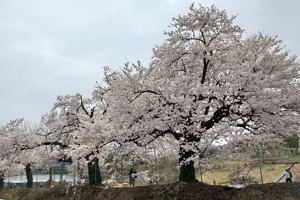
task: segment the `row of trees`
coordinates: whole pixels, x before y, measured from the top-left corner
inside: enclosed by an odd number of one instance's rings
[[[233,23],[235,17],[228,16],[225,11],[213,7],[192,6],[188,14],[173,19],[170,32],[166,32],[166,41],[153,49],[153,59],[147,68],[139,62],[125,65],[120,71],[113,71],[106,66],[104,76],[104,83],[96,87],[91,98],[84,99],[80,94],[58,97],[51,111],[42,118],[40,126],[34,131],[26,131],[9,127],[18,127],[18,122],[10,123],[1,130],[1,148],[5,148],[1,154],[1,172],[12,162],[16,162],[16,157],[29,169],[31,163],[38,162],[37,157],[46,148],[51,158],[58,159],[68,159],[74,162],[87,162],[91,184],[101,184],[101,174],[98,165],[106,165],[108,157],[111,163],[117,164],[131,156],[143,159],[145,150],[151,146],[160,149],[159,154],[178,154],[178,161],[180,168],[179,180],[189,182],[196,181],[194,165],[194,158],[203,158],[212,146],[221,146],[226,144],[230,147],[276,141],[298,131],[299,113],[299,64],[283,48],[280,40],[260,33],[249,37],[244,36],[242,28]],[[221,153],[225,153],[232,148],[226,148]]]

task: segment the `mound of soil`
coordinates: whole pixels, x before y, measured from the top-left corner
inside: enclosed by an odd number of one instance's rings
[[[105,189],[101,187],[81,186],[83,187],[63,188],[55,187],[47,190],[45,189],[20,189],[8,190],[0,192],[0,198],[18,200],[300,200],[300,183],[285,183],[256,185],[251,185],[243,189],[238,190],[227,187],[217,186],[213,186],[202,183],[187,183],[177,182],[172,184],[163,185],[143,186],[131,188],[115,188]]]
[[[108,190],[104,190],[100,195],[99,193],[98,199],[117,200],[178,200],[176,199],[184,200],[194,200],[198,199],[217,200],[224,200],[231,199],[231,192],[225,191],[224,187],[218,186],[212,186],[202,183],[195,183],[191,184],[179,182],[171,184],[165,185],[158,185],[141,187],[127,188],[113,188]]]
[[[269,184],[260,184],[250,185],[247,187],[239,191],[233,196],[232,200],[300,200],[300,183],[271,183]]]

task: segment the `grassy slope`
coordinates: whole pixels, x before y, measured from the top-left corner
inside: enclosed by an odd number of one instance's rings
[[[213,180],[215,180],[217,184],[227,184],[230,179],[245,165],[245,162],[235,161],[227,161],[222,163],[224,167],[217,169],[210,170],[203,173],[203,182],[211,184],[213,184]],[[267,163],[263,164],[259,164],[262,166],[263,178],[264,183],[270,183],[274,181],[283,171],[286,166],[285,164],[274,164]],[[255,165],[248,175],[254,177],[255,180],[260,183],[261,179],[260,176],[259,165],[257,165]],[[294,156],[284,157],[280,158],[281,161],[286,162],[296,162],[300,163],[300,156],[298,155],[292,155]],[[292,169],[294,175],[293,179],[300,179],[300,175],[296,175],[298,170],[300,173],[300,164],[296,164]],[[196,177],[200,180],[200,174]],[[283,182],[286,180],[284,179],[283,179],[279,182]]]

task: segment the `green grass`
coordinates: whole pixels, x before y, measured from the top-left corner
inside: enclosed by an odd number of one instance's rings
[[[219,185],[228,185],[230,181],[231,180],[227,180],[222,182],[216,183]]]
[[[297,162],[300,163],[300,154],[296,154],[296,155],[283,156],[281,159],[281,160],[286,162],[291,163]]]
[[[256,164],[252,167],[254,168],[263,167],[261,168],[265,167],[277,165],[277,163],[259,163],[257,164]]]

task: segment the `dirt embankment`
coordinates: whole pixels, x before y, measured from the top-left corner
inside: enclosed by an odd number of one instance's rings
[[[36,189],[29,190],[23,189],[9,190],[0,192],[0,198],[18,200],[300,200],[300,183],[285,183],[256,185],[252,185],[240,190],[235,190],[227,187],[213,186],[201,183],[196,183],[190,184],[178,182],[172,184],[164,185],[144,186],[132,188],[116,188],[104,189],[100,187],[81,187],[65,189],[61,188],[53,188],[48,190]]]

